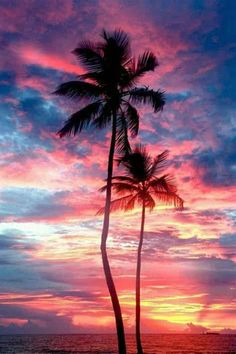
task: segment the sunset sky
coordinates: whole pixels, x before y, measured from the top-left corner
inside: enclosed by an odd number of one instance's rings
[[[232,0],[185,0],[181,1],[167,0],[122,0],[49,0],[0,0],[0,111],[1,115],[0,150],[0,332],[111,332],[115,331],[113,313],[104,278],[100,253],[102,218],[96,216],[96,211],[104,205],[104,195],[98,192],[105,179],[110,134],[109,130],[87,131],[76,137],[59,139],[56,133],[71,112],[81,105],[51,94],[59,84],[75,78],[84,71],[71,52],[82,39],[98,40],[102,29],[112,30],[120,28],[129,34],[133,53],[137,56],[148,49],[155,53],[160,64],[156,71],[144,77],[141,83],[166,92],[167,103],[162,113],[155,114],[147,107],[139,109],[141,118],[139,136],[131,141],[132,145],[142,141],[153,156],[169,149],[168,171],[174,175],[179,193],[185,202],[185,210],[181,212],[160,206],[147,214],[142,273],[142,323],[144,332],[185,331],[188,323],[193,323],[192,330],[200,331],[202,327],[218,330],[226,328],[236,329],[236,137],[236,28],[235,24],[236,2]],[[121,302],[126,330],[132,332],[134,327],[134,297],[136,254],[140,223],[140,208],[126,214],[118,213],[112,215],[108,246],[111,264]],[[122,171],[116,165],[115,172]]]

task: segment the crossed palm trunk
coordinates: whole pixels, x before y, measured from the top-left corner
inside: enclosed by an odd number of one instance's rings
[[[144,234],[145,216],[145,212],[147,208],[151,210],[156,206],[155,199],[164,204],[169,205],[173,204],[175,208],[181,210],[183,207],[183,200],[178,196],[176,187],[172,177],[166,174],[159,177],[160,172],[166,167],[166,163],[168,152],[165,151],[153,159],[147,152],[145,148],[140,145],[132,152],[120,161],[126,171],[126,175],[116,176],[113,177],[112,187],[114,190],[120,197],[112,201],[110,205],[110,211],[122,210],[127,211],[134,209],[136,205],[142,207],[141,226],[138,250],[137,255],[136,284],[136,338],[137,354],[143,354],[142,342],[141,342],[140,319],[141,306],[140,305],[140,288],[141,266],[141,256]],[[102,191],[106,190],[106,185],[100,190]]]
[[[152,52],[146,51],[136,59],[131,54],[129,38],[123,31],[119,30],[111,33],[103,31],[101,36],[102,40],[98,42],[82,41],[73,52],[86,72],[78,76],[78,80],[71,81],[61,84],[54,93],[75,100],[88,101],[88,104],[81,108],[67,119],[63,127],[58,133],[60,137],[75,135],[87,128],[101,129],[112,125],[112,131],[108,163],[107,175],[106,196],[103,225],[101,239],[101,249],[104,272],[112,303],[115,316],[118,342],[119,354],[126,354],[126,348],[123,323],[120,305],[112,275],[109,263],[106,244],[108,236],[111,205],[111,196],[113,172],[113,163],[115,151],[124,157],[130,152],[129,133],[133,138],[138,134],[139,126],[139,114],[134,104],[149,104],[155,113],[161,111],[165,103],[163,91],[149,89],[149,87],[137,87],[136,83],[147,72],[154,71],[158,64],[156,57]]]

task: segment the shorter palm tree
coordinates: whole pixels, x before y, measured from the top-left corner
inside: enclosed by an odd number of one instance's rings
[[[111,202],[111,211],[121,210],[128,211],[134,209],[136,205],[142,207],[141,227],[137,258],[136,283],[136,336],[137,350],[138,354],[143,354],[140,331],[140,285],[141,263],[141,253],[143,242],[145,218],[145,213],[146,209],[153,210],[156,204],[155,199],[165,205],[174,205],[175,208],[179,209],[183,209],[183,201],[177,194],[177,190],[172,177],[167,174],[159,177],[160,174],[166,166],[168,151],[165,151],[159,155],[153,158],[148,154],[145,148],[140,145],[134,151],[124,158],[120,160],[126,171],[125,175],[113,177],[112,187],[114,190],[120,197]],[[101,188],[101,192],[106,190],[106,185]],[[100,214],[105,211],[101,209],[98,213]]]

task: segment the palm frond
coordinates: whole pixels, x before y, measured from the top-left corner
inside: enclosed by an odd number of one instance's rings
[[[159,174],[166,168],[167,164],[167,158],[169,153],[167,149],[160,154],[156,156],[153,160],[152,165],[149,176],[151,178]]]
[[[137,82],[145,73],[150,71],[154,71],[157,66],[158,66],[158,62],[157,59],[153,53],[149,51],[145,51],[142,55],[139,56],[137,61],[136,62],[135,58],[131,58],[127,64],[126,71],[123,76],[121,84],[121,87],[124,88],[131,89]]]
[[[114,60],[114,59],[121,64],[124,64],[130,59],[131,55],[130,44],[128,35],[124,32],[122,30],[118,29],[113,32],[109,32],[104,30],[102,32],[102,36],[105,41],[105,42],[102,47],[103,53],[104,51],[104,57],[106,61],[109,58]]]
[[[123,194],[129,192],[136,192],[138,191],[138,187],[134,185],[129,183],[119,182],[113,182],[112,184],[112,188],[114,189],[116,193],[121,194]]]
[[[123,112],[121,112],[117,117],[117,124],[116,141],[116,145],[117,151],[120,155],[125,156],[129,154],[131,150],[128,137],[128,128],[126,118]]]
[[[134,151],[127,155],[127,157],[123,159],[122,163],[126,170],[129,175],[136,180],[140,182],[145,181],[147,180],[152,163],[151,157],[146,153],[145,147],[139,146],[137,146]]]
[[[153,210],[155,206],[155,202],[150,193],[146,192],[144,196],[144,198],[145,206],[151,210]],[[143,197],[141,201],[140,199],[140,205],[143,200]]]
[[[135,196],[134,196],[128,200],[124,208],[124,211],[129,211],[134,209],[135,205],[136,202],[138,201],[137,196],[136,194]]]
[[[137,64],[133,63],[133,76],[136,78],[140,77],[145,73],[150,71],[154,71],[157,66],[159,65],[156,56],[150,51],[145,51],[143,54],[138,57]]]
[[[126,111],[125,113],[128,125],[129,130],[131,134],[131,138],[132,136],[133,138],[137,136],[139,129],[139,116],[138,112],[135,107],[133,107],[128,101],[126,104]]]
[[[127,34],[120,30],[112,32],[103,31],[102,35],[104,42],[99,45],[101,50],[103,54],[103,85],[106,89],[112,93],[114,93],[114,89],[120,86],[123,81],[126,74],[126,70],[125,68],[126,64],[129,60],[131,55],[129,41]]]
[[[102,93],[101,88],[94,84],[83,81],[69,81],[58,86],[58,88],[52,93],[55,94],[63,96],[66,96],[70,98],[89,98],[91,99],[99,97]]]
[[[146,87],[142,87],[144,88],[135,88],[129,91],[129,94],[131,102],[136,103],[145,104],[149,104],[153,106],[154,112],[157,112],[162,110],[164,106],[165,102],[164,92],[163,92],[159,90],[155,91]]]
[[[132,89],[130,88],[134,87],[135,81],[131,72],[130,68],[128,67],[122,67],[120,74],[119,86],[122,92],[125,89]],[[132,61],[132,58],[129,60]]]
[[[112,187],[117,194],[123,194],[129,192],[131,193],[136,192],[138,191],[138,187],[132,184],[123,182],[113,182],[112,185]],[[107,185],[105,185],[99,189],[99,192],[102,192],[106,191],[107,187]]]
[[[110,208],[110,212],[113,212],[119,210],[130,210],[128,209],[127,209],[127,205],[130,205],[130,200],[132,204],[133,197],[134,198],[132,194],[119,198],[115,199],[116,200],[111,201]],[[104,206],[103,208],[99,209],[96,215],[103,215],[105,210]]]
[[[106,191],[107,189],[107,184],[103,186],[98,190],[98,191],[102,193]]]
[[[138,183],[137,180],[136,180],[133,178],[129,176],[114,176],[113,175],[112,180],[115,180],[123,182],[123,181],[129,183],[136,185]]]
[[[103,88],[104,84],[104,75],[103,71],[90,71],[85,73],[77,76],[81,80],[89,80],[91,82],[96,84],[97,85],[101,88]],[[104,94],[104,91],[103,92]]]
[[[92,124],[97,128],[101,129],[106,127],[111,121],[112,117],[112,105],[110,101],[107,101],[104,105],[101,111],[100,115],[95,118]]]
[[[153,178],[149,183],[149,187],[153,188],[154,191],[160,191],[171,192],[175,193],[177,190],[174,179],[173,177],[167,174],[158,178],[158,177]]]
[[[97,101],[95,102],[90,104],[83,108],[79,111],[71,115],[69,119],[65,122],[65,124],[61,130],[57,133],[60,137],[61,138],[67,135],[76,135],[77,132],[81,132],[84,128],[88,127],[96,116],[99,114],[102,107],[102,105],[101,101]]]
[[[124,176],[120,175],[122,176],[112,176],[112,181],[116,180],[114,181],[116,181],[128,183],[133,184],[134,186],[138,185],[139,182],[131,177],[129,176]],[[103,180],[107,182],[107,179]]]
[[[113,190],[118,194],[123,195],[121,194],[133,193],[137,193],[139,189],[138,188],[138,187],[134,185],[129,183],[119,182],[113,182],[112,185]],[[99,189],[99,192],[105,192],[107,188],[107,184]]]
[[[184,203],[183,199],[179,197],[176,193],[172,192],[156,191],[154,189],[154,194],[155,196],[159,201],[165,205],[174,205],[175,208],[179,210],[182,210],[184,205]]]
[[[78,47],[73,50],[72,53],[77,57],[80,62],[87,70],[92,71],[98,71],[98,72],[102,71],[103,67],[103,58],[99,49],[93,42],[89,41],[83,41],[79,43]]]

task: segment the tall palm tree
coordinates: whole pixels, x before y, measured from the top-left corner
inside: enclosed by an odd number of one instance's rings
[[[63,127],[58,133],[60,137],[79,133],[84,129],[89,127],[98,128],[103,128],[111,125],[111,138],[107,172],[107,182],[105,208],[104,218],[101,239],[101,251],[104,271],[115,315],[118,340],[119,354],[126,354],[125,337],[120,305],[112,276],[107,254],[106,245],[108,235],[111,197],[111,190],[113,170],[113,162],[115,150],[124,155],[130,151],[128,133],[133,137],[137,135],[139,128],[139,115],[137,110],[132,104],[150,104],[155,112],[161,111],[165,103],[163,91],[157,90],[155,91],[146,87],[137,87],[135,86],[138,81],[146,72],[153,71],[158,65],[157,59],[152,52],[146,51],[135,60],[131,55],[129,39],[127,35],[119,29],[111,33],[103,31],[101,37],[101,41],[97,43],[86,41],[81,42],[73,52],[86,71],[83,75],[80,75],[77,80],[64,83],[59,86],[55,92],[55,94],[66,96],[75,100],[82,99],[82,102],[88,101],[86,105],[78,111],[74,113],[68,118]]]
[[[141,263],[141,254],[143,242],[145,218],[145,213],[147,208],[151,210],[155,207],[156,203],[155,200],[168,205],[174,204],[175,208],[182,209],[183,207],[183,201],[177,194],[177,190],[172,178],[168,175],[159,176],[165,167],[168,153],[169,152],[165,151],[159,155],[153,158],[148,154],[145,148],[140,145],[131,153],[121,160],[121,162],[126,171],[126,175],[118,176],[113,177],[112,187],[114,190],[120,197],[112,201],[110,208],[111,211],[122,210],[126,211],[134,209],[136,205],[142,207],[141,227],[137,258],[136,281],[136,334],[137,354],[143,354],[140,331],[140,285]],[[103,186],[100,191],[105,191],[107,187]],[[98,213],[103,213],[104,209],[100,209]]]

